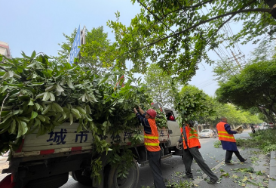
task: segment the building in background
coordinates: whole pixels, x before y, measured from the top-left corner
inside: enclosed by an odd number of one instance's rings
[[[0,54],[6,56],[7,58],[11,58],[10,50],[9,47],[8,43],[7,43],[0,41]]]

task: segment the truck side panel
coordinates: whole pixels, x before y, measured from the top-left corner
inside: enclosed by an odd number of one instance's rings
[[[66,152],[76,151],[91,150],[92,148],[93,139],[91,131],[82,131],[78,133],[77,132],[78,125],[79,124],[75,123],[71,125],[69,123],[65,123],[55,128],[52,132],[44,135],[37,136],[37,131],[29,135],[25,136],[21,149],[13,152],[13,157],[24,157],[42,155],[52,154]],[[126,131],[116,135],[108,135],[101,139],[105,139],[109,143],[118,143],[121,145],[131,145],[131,139],[130,139],[133,135],[133,131]],[[159,130],[159,137],[160,143],[168,142],[167,141],[169,138],[168,130],[163,128]],[[143,135],[143,128],[142,126],[136,129],[141,135],[141,140],[140,144],[143,145],[144,140]]]
[[[93,140],[91,132],[87,130],[77,133],[78,124],[76,123],[70,125],[69,123],[65,123],[55,128],[52,132],[44,135],[37,136],[37,131],[29,135],[25,136],[22,144],[23,144],[21,149],[13,152],[13,157],[21,157],[35,155],[40,155],[56,153],[72,151],[81,150],[85,150],[92,149],[92,144]]]

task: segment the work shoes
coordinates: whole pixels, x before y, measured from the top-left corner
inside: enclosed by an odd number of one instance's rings
[[[246,159],[243,160],[243,161],[240,162],[246,162],[248,160]]]
[[[218,179],[214,180],[215,179],[210,179],[210,180],[206,182],[209,184],[214,184],[218,183]]]

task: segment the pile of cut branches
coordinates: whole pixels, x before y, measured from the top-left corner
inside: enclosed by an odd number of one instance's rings
[[[94,147],[98,153],[107,152],[111,146],[101,137],[109,134],[115,134],[132,129],[139,126],[139,125],[132,108],[138,105],[148,107],[152,100],[146,93],[147,88],[141,84],[137,87],[130,85],[137,80],[130,75],[126,83],[122,84],[116,84],[123,73],[116,71],[111,71],[102,75],[98,75],[86,68],[66,63],[62,63],[50,58],[46,55],[33,52],[30,57],[22,53],[23,58],[7,59],[0,55],[0,103],[1,107],[0,126],[0,154],[4,153],[20,144],[21,137],[36,130],[38,135],[48,134],[55,127],[65,122],[75,122],[79,123],[78,131],[90,129],[94,139],[93,143]]]

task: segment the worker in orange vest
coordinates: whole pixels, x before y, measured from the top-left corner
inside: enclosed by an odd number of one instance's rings
[[[237,134],[237,131],[232,131],[230,126],[231,125],[227,124],[227,118],[223,117],[221,119],[221,122],[218,123],[216,127],[217,128],[219,140],[221,141],[223,150],[224,149],[225,151],[226,149],[225,164],[229,165],[233,164],[231,161],[233,153],[234,153],[241,162],[244,162],[248,159],[244,159],[240,154],[237,148],[236,142],[235,138],[233,134]]]
[[[193,126],[194,126],[194,122],[192,121],[188,121],[186,125],[185,123],[184,126],[180,128],[181,134],[180,138],[178,142],[178,148],[181,142],[182,144],[184,149],[183,151],[183,155],[182,159],[185,166],[186,174],[187,177],[193,179],[193,176],[191,171],[191,167],[193,159],[195,159],[195,160],[204,173],[208,175],[211,179],[206,183],[213,184],[214,184],[218,182],[218,177],[213,173],[209,167],[205,162],[199,150],[201,147],[201,145],[199,141],[197,132]]]
[[[155,188],[166,188],[162,175],[160,162],[161,158],[161,150],[159,144],[159,136],[155,120],[155,118],[157,114],[155,110],[151,109],[147,110],[146,114],[139,106],[139,109],[140,115],[134,107],[134,111],[137,117],[144,127],[144,144],[146,148],[147,152],[147,156],[149,161],[149,165],[151,169],[153,175]]]

